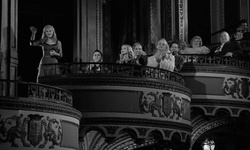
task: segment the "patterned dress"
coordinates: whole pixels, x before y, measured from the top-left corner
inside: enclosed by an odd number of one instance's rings
[[[54,66],[53,64],[58,63],[57,57],[53,56],[50,55],[50,51],[54,50],[55,51],[60,54],[60,57],[62,57],[62,54],[61,43],[58,39],[55,44],[46,44],[48,43],[41,41],[43,40],[40,40],[36,41],[31,41],[32,46],[41,46],[43,51],[43,55],[40,61],[38,69],[38,78],[39,76],[57,74],[58,72],[58,68],[55,64]],[[45,64],[50,64],[52,65],[43,65]]]

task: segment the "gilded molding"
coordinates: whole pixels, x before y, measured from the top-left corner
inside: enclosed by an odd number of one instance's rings
[[[244,101],[239,101],[238,99],[234,100],[222,99],[192,99],[192,103],[191,107],[198,107],[196,106],[203,107],[203,106],[207,107],[205,106],[216,107],[214,106],[219,107],[226,107],[224,106],[231,108],[229,107],[235,108],[235,107],[243,109],[249,109],[250,111],[249,107],[250,109],[250,102]]]
[[[205,115],[214,116],[216,116],[217,111],[222,110],[227,110],[227,111],[231,118],[232,117],[240,117],[241,112],[242,112],[246,111],[250,113],[250,103],[238,101],[239,102],[235,101],[219,100],[207,100],[203,99],[205,100],[198,100],[200,101],[192,100],[192,102],[191,109],[198,108],[202,109],[203,110]],[[197,112],[193,111],[192,116],[193,116],[197,115],[195,113]],[[203,102],[206,101],[208,102]]]
[[[95,86],[105,85],[112,86],[128,86],[137,87],[152,88],[156,89],[167,90],[184,94],[190,97],[191,97],[191,91],[187,88],[184,86],[174,82],[161,80],[149,80],[137,78],[131,78],[119,77],[97,76],[99,75],[94,76],[94,75],[89,76],[85,76],[81,75],[83,76],[72,76],[60,78],[53,78],[53,80],[49,77],[43,77],[40,81],[44,83],[57,86],[62,85],[70,85]]]
[[[121,133],[121,131],[125,131],[128,129],[135,132],[136,134],[134,138],[133,136],[134,139],[141,138],[147,139],[151,138],[151,133],[155,131],[156,131],[156,130],[151,127],[154,127],[149,125],[141,126],[130,124],[129,123],[129,127],[123,125],[113,124],[108,125],[104,123],[100,124],[90,124],[89,126],[88,122],[84,125],[85,126],[80,128],[81,132],[79,133],[81,133],[80,137],[85,137],[87,133],[91,131],[91,130],[88,129],[92,129],[98,131],[103,134],[104,133],[105,133],[104,137],[118,137]],[[176,128],[171,128],[167,126],[165,126],[163,127],[157,128],[157,131],[159,131],[160,135],[161,133],[163,138],[162,140],[167,140],[171,141],[172,139],[173,134],[176,133],[180,134],[181,138],[179,139],[183,142],[187,142],[188,139],[190,135],[190,130],[188,131]],[[93,126],[95,126],[95,128],[90,128]]]
[[[100,25],[100,6],[101,8],[100,4],[100,0],[96,0],[96,46],[98,50],[99,48],[99,44],[100,32],[100,28],[98,27],[100,27],[99,23]]]
[[[38,100],[40,99],[19,98],[1,97],[0,102],[0,109],[17,110],[21,110],[38,112],[51,113],[56,114],[63,115],[75,118],[79,120],[81,119],[82,115],[79,111],[72,107],[59,104],[55,103],[50,103],[43,101]]]
[[[102,27],[101,29],[102,24],[102,20],[103,12],[102,5],[105,3],[107,3],[103,1],[105,0],[96,0],[96,49],[101,50],[102,46]]]
[[[182,41],[184,40],[184,4],[183,0],[179,0],[179,40]]]
[[[107,117],[103,118],[82,118],[83,123],[84,121],[84,126],[88,126],[99,125],[101,124],[107,126],[105,125],[111,126],[109,125],[121,126],[128,125],[128,124],[132,126],[143,126],[147,127],[150,126],[151,128],[154,127],[161,129],[170,129],[183,131],[187,132],[191,132],[191,126],[177,122],[168,121],[152,120],[148,119],[130,118],[121,118],[115,117],[117,118],[111,117]]]
[[[149,29],[150,33],[149,35],[150,40],[148,40],[152,43],[156,43],[158,39],[157,38],[157,24],[156,26],[157,21],[156,18],[157,12],[156,8],[157,10],[156,4],[157,6],[157,1],[155,0],[150,0],[150,31]]]

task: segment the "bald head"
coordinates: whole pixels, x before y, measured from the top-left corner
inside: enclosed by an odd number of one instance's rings
[[[221,43],[225,43],[229,41],[230,41],[230,37],[228,33],[224,31],[222,33],[221,31],[220,37],[220,41]]]

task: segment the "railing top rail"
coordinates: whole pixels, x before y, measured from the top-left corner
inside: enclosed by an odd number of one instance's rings
[[[181,55],[184,57],[186,65],[187,64],[200,65],[211,66],[215,66],[213,65],[220,66],[235,67],[237,68],[249,70],[250,68],[250,61],[245,59],[241,59],[234,57],[224,57],[220,56],[206,55],[200,55],[188,54],[190,55],[184,54],[186,55]]]
[[[74,63],[66,63],[50,64],[46,64],[42,65],[42,69],[44,70],[44,74],[41,74],[40,77],[58,76],[73,75],[83,75],[81,76],[90,75],[115,76],[124,77],[139,78],[143,79],[148,78],[161,80],[168,81],[176,82],[184,85],[184,81],[183,76],[177,73],[162,69],[152,67],[148,67],[137,65],[124,64],[112,63],[105,63],[83,62],[76,62]]]
[[[19,81],[11,80],[0,79],[0,96],[7,97],[23,97],[37,99],[41,100],[45,100],[47,101],[65,105],[72,106],[73,102],[72,95],[70,91],[57,87],[47,85],[43,84],[28,82]]]

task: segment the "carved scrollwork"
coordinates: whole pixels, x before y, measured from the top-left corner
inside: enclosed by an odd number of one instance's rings
[[[55,119],[56,118],[50,118],[48,115],[47,118],[42,120],[43,116],[36,114],[30,114],[26,117],[24,117],[22,113],[18,116],[14,115],[10,117],[6,118],[0,118],[1,119],[0,124],[0,144],[9,142],[11,143],[11,147],[21,147],[16,142],[17,139],[20,139],[23,145],[23,147],[31,147],[31,144],[34,148],[35,147],[39,144],[39,148],[44,148],[49,142],[53,143],[49,146],[50,149],[55,147],[53,146],[57,145],[61,145],[60,144],[62,140],[62,128],[60,122]],[[41,145],[42,140],[44,140],[44,141]],[[28,136],[27,138],[25,137]]]
[[[18,147],[20,146],[16,143],[16,139],[20,139],[23,144],[24,147],[30,147],[31,145],[27,143],[26,139],[27,133],[27,132],[26,128],[28,123],[29,118],[25,117],[24,119],[22,114],[18,116],[14,115],[10,117],[6,118],[1,118],[1,127],[0,134],[0,143],[5,143],[9,142],[11,143],[11,147]]]
[[[233,77],[229,77],[224,80],[223,87],[222,87],[224,94],[230,96],[235,99],[245,99],[250,100],[249,85],[250,85],[249,78],[243,78]]]
[[[145,93],[140,93],[144,95],[140,97],[139,103],[140,107],[141,113],[145,114],[149,113],[150,114],[154,117],[167,118],[178,120],[182,118],[183,114],[188,110],[189,110],[189,105],[186,99],[168,92],[161,92],[163,93],[155,92],[147,92]]]

